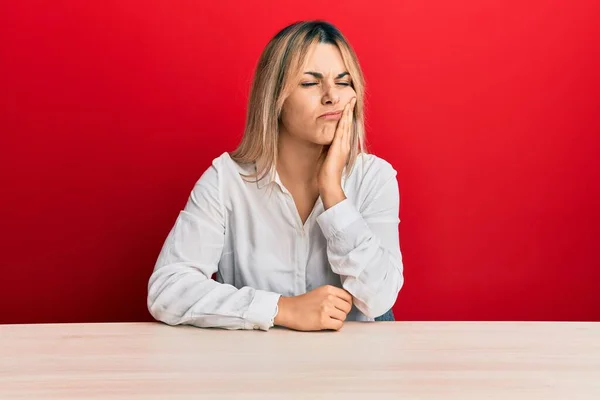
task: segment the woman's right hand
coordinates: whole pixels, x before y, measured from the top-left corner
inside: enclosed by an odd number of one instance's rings
[[[345,290],[331,285],[322,286],[302,295],[291,297],[285,297],[281,296],[278,303],[278,312],[275,318],[274,324],[292,329],[301,331],[336,330],[341,329],[348,313],[350,312],[352,305],[352,295]]]

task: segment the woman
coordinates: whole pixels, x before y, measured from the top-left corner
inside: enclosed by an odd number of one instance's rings
[[[293,24],[280,31],[267,45],[259,61],[250,93],[245,132],[238,148],[215,159],[195,185],[166,240],[149,281],[148,308],[154,318],[171,325],[183,324],[231,329],[268,329],[274,325],[305,331],[340,329],[345,320],[372,321],[392,307],[403,284],[403,267],[398,234],[399,194],[395,171],[389,163],[365,152],[363,112],[364,81],[356,55],[341,33],[331,24],[319,20]]]

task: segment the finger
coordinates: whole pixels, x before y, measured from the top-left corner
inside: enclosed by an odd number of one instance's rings
[[[355,102],[355,98],[354,98],[349,102],[348,109],[348,117],[347,121],[348,125],[348,128],[350,128],[350,124],[352,120]]]
[[[331,289],[330,293],[343,300],[351,304],[352,304],[352,295],[345,290],[331,285],[330,289]]]
[[[333,307],[329,310],[329,314],[330,318],[337,319],[335,320],[345,321],[347,316],[347,313],[340,310],[337,308]]]
[[[351,311],[352,307],[352,303],[340,298],[336,297],[337,298],[333,301],[334,307],[342,311],[347,314]]]
[[[339,121],[338,120],[338,124],[334,137],[334,142],[338,142],[341,140],[344,133],[346,129],[346,121],[347,105],[346,105],[343,110],[342,115]]]
[[[353,125],[354,114],[354,110],[356,102],[356,98],[353,98],[350,103],[349,108],[347,123],[347,128],[346,126],[347,132],[347,137],[346,135],[348,145],[350,144],[351,136]]]
[[[350,132],[352,128],[351,120],[352,118],[352,99],[346,105],[344,109],[343,117],[344,121],[344,128],[341,134],[341,144],[344,148],[344,153],[349,144]]]
[[[330,318],[325,324],[325,329],[329,329],[336,330],[336,331],[341,329],[343,325],[343,321],[335,319]]]
[[[345,143],[346,137],[347,139],[347,134],[349,127],[349,120],[351,113],[351,102],[348,102],[344,108],[344,112],[342,117],[344,120],[344,129],[341,133],[342,139]]]

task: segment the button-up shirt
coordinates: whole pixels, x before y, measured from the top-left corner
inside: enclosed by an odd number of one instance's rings
[[[255,172],[256,164],[238,164],[226,152],[216,158],[195,184],[184,207],[167,237],[149,280],[147,301],[149,310],[155,319],[171,325],[182,324],[230,329],[269,329],[273,324],[279,296],[297,296],[324,285],[331,285],[345,289],[353,296],[353,306],[346,320],[370,321],[392,308],[403,283],[403,266],[399,240],[399,190],[394,168],[386,161],[372,154],[359,154],[351,173],[340,182],[347,198],[324,211],[322,199],[318,198],[308,218],[303,225],[291,194],[281,182],[275,168],[263,178],[250,181],[240,175]]]

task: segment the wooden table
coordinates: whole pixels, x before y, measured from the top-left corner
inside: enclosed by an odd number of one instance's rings
[[[340,332],[302,333],[275,327],[268,332],[203,329],[185,326],[173,327],[156,323],[0,325],[0,399],[215,399],[232,398],[277,399],[504,399],[600,399],[600,323],[425,322],[390,322],[368,323],[348,322]]]

